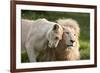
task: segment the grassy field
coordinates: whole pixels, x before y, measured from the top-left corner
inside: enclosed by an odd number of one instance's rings
[[[48,11],[50,12],[42,11],[30,11],[22,10],[21,17],[25,19],[30,19],[34,20],[40,18],[45,18],[49,20],[50,21],[55,21],[60,18],[71,18],[76,20],[77,21],[78,21],[80,28],[80,40],[79,38],[80,44],[80,50],[81,60],[89,59],[90,57],[90,14],[88,13],[82,13],[68,12],[52,12]],[[22,62],[27,62],[28,60],[27,54],[25,53],[21,55],[22,59],[21,58]]]

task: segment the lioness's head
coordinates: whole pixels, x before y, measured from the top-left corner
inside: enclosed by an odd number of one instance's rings
[[[59,42],[62,38],[63,32],[63,27],[62,29],[61,25],[57,24],[54,24],[52,28],[48,31],[47,37],[48,41],[48,46],[51,48],[57,47],[57,46]]]

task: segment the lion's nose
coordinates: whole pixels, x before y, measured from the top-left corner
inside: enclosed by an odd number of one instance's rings
[[[73,40],[69,40],[73,43],[76,41]]]

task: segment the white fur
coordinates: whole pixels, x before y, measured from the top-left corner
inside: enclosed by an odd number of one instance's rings
[[[27,52],[30,62],[36,62],[36,59],[40,51],[44,49],[48,46],[52,48],[52,47],[56,47],[61,39],[62,39],[63,29],[61,26],[56,23],[48,21],[49,20],[43,19],[39,19],[34,21],[28,20],[26,20],[22,19],[22,48],[25,48]],[[55,30],[56,29],[53,29],[55,25],[56,24],[59,28]],[[55,39],[55,37],[58,37],[58,39]]]

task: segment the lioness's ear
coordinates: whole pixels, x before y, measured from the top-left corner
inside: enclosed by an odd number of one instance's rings
[[[53,30],[58,30],[59,29],[59,25],[55,24],[53,27]]]

